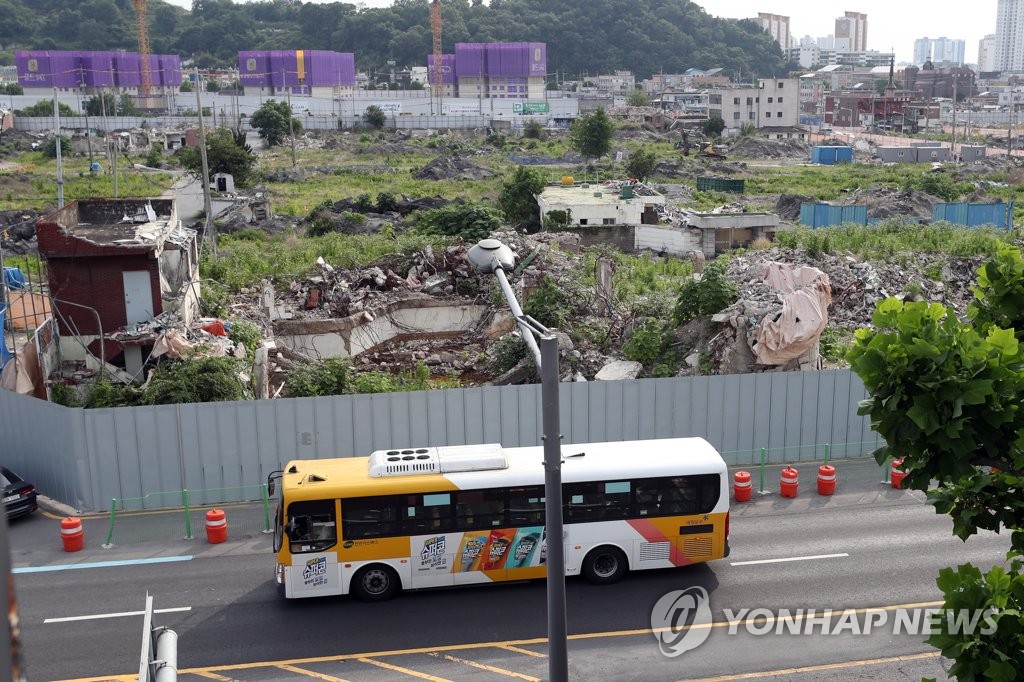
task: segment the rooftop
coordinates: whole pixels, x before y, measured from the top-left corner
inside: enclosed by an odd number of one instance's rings
[[[547,202],[555,202],[579,205],[611,205],[639,201],[643,203],[664,203],[664,196],[651,188],[641,183],[632,184],[613,181],[609,183],[582,183],[571,185],[550,185],[545,187],[542,193]],[[621,195],[624,189],[632,190],[632,197],[626,198]]]

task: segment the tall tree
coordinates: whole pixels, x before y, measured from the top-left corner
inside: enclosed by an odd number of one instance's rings
[[[639,179],[645,182],[650,176],[657,165],[657,157],[654,151],[646,147],[641,147],[630,154],[624,166],[626,171],[630,177]]]
[[[287,102],[278,102],[272,99],[266,102],[254,113],[250,119],[251,126],[258,131],[260,137],[265,141],[268,146],[274,146],[282,143],[289,133],[289,119],[291,119],[292,130],[297,134],[302,128],[301,123],[296,119],[292,117],[292,109]]]
[[[861,377],[871,397],[861,403],[859,414],[870,414],[872,427],[887,443],[874,454],[881,464],[897,453],[908,472],[902,486],[928,493],[928,502],[953,519],[953,532],[964,541],[979,530],[1010,530],[1008,566],[995,566],[985,573],[970,564],[941,570],[936,583],[945,595],[944,609],[983,612],[997,625],[995,631],[953,631],[947,618],[941,618],[928,641],[956,662],[948,672],[959,679],[1016,680],[1024,664],[1024,497],[1019,493],[1024,482],[1024,347],[1019,343],[1024,334],[1024,263],[1019,250],[1008,247],[979,269],[974,301],[965,322],[958,320],[953,310],[934,303],[885,300],[878,305],[872,320],[875,329],[860,329],[848,357],[853,370]]]
[[[612,137],[615,127],[603,108],[599,108],[596,112],[581,117],[574,121],[571,127],[569,136],[570,146],[587,158],[598,158],[606,154],[610,150]]]
[[[256,157],[244,141],[244,136],[237,138],[225,127],[209,133],[206,138],[208,168],[210,173],[208,180],[212,180],[214,173],[230,173],[238,186],[244,186],[248,183],[256,163]],[[202,162],[199,148],[185,147],[178,154],[181,164],[198,177],[202,175]]]
[[[542,192],[546,183],[543,173],[539,170],[520,165],[513,172],[503,183],[498,201],[498,205],[508,221],[534,227],[539,226],[539,208],[535,196]]]

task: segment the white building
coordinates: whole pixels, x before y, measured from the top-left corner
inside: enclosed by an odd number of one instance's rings
[[[760,79],[755,87],[728,88],[710,89],[709,94],[709,118],[722,118],[727,129],[737,130],[745,124],[751,124],[758,128],[771,127],[796,127],[799,122],[799,111],[800,88],[798,79]]]
[[[596,82],[598,90],[602,92],[607,92],[616,95],[628,96],[635,88],[635,75],[630,71],[620,71],[616,70],[613,74],[599,75]]]
[[[757,21],[762,28],[770,34],[780,47],[784,51],[789,49],[791,45],[790,22],[790,17],[775,14],[765,13],[758,13]]]
[[[542,221],[552,211],[568,212],[571,226],[634,226],[644,224],[658,224],[657,206],[665,204],[665,197],[652,189],[640,185],[626,186],[620,190],[597,184],[577,184],[573,185],[556,185],[545,187],[541,193],[535,196],[539,206]]]
[[[811,43],[806,45],[801,42],[798,46],[792,47],[787,51],[789,61],[797,63],[803,68],[808,69],[820,64],[821,62],[821,51],[816,44]]]
[[[996,55],[995,51],[996,39],[996,34],[990,34],[983,37],[979,42],[977,67],[979,72],[989,72],[996,71]]]
[[[997,10],[997,22],[995,38],[995,70],[1007,72],[1024,71],[1024,0],[999,0]]]
[[[941,37],[937,39],[931,39],[926,37],[915,40],[914,47],[913,65],[920,66],[929,61],[936,65],[940,64],[960,66],[964,65],[965,41]]]

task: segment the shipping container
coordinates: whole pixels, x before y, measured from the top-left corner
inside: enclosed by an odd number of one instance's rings
[[[698,176],[696,179],[696,186],[698,191],[709,191],[730,192],[743,193],[745,186],[745,181],[742,179],[734,179],[710,176]]]
[[[839,163],[848,163],[853,161],[853,151],[852,147],[846,146],[813,146],[811,152],[811,163],[827,165],[833,165]]]

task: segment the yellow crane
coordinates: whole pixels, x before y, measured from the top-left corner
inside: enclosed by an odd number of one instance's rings
[[[140,75],[141,79],[140,94],[145,97],[150,96],[152,91],[152,75],[150,65],[150,48],[147,23],[146,24],[147,0],[132,0],[136,15],[136,21],[140,60]]]

